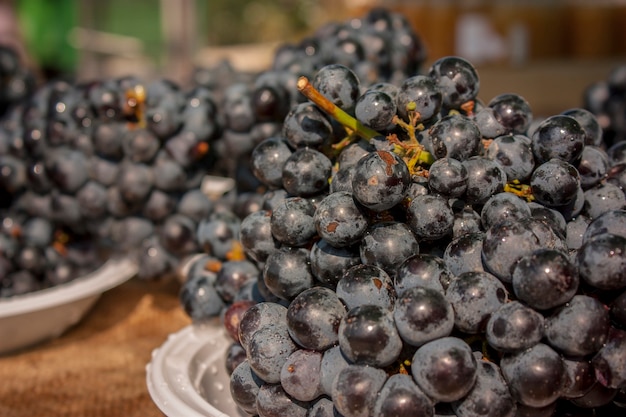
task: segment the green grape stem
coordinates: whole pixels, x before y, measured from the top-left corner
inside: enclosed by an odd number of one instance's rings
[[[297,87],[300,92],[322,110],[337,121],[348,130],[369,141],[375,137],[383,136],[382,134],[364,125],[357,119],[347,113],[333,103],[316,89],[305,76],[301,76],[298,80]],[[411,143],[407,145],[401,146],[404,150],[404,156],[412,172],[418,164],[430,165],[434,160],[433,156],[419,145],[415,137],[414,131],[415,127],[411,125],[409,131],[414,133],[411,136]],[[406,129],[405,123],[399,123],[396,117],[393,121]]]

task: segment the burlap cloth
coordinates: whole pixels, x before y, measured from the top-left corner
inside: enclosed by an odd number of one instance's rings
[[[122,285],[105,292],[82,321],[59,338],[18,353],[7,356],[0,356],[0,417],[140,417],[163,416],[151,399],[147,389],[145,367],[150,362],[152,350],[163,344],[169,334],[179,330],[191,322],[182,310],[177,297],[179,285],[176,281],[145,282],[133,279]]]

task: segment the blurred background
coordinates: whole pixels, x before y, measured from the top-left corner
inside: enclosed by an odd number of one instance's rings
[[[482,95],[487,99],[506,88],[524,95],[542,111],[547,112],[569,104],[585,83],[604,78],[612,67],[626,58],[626,0],[317,0],[54,0],[0,0],[0,42],[18,42],[23,45],[24,57],[46,76],[66,76],[82,80],[132,74],[147,78],[163,76],[184,84],[195,66],[212,66],[226,58],[236,67],[248,70],[261,70],[269,67],[275,47],[284,42],[296,42],[328,21],[359,17],[369,9],[380,5],[404,13],[426,45],[430,62],[444,55],[461,55],[479,68]]]

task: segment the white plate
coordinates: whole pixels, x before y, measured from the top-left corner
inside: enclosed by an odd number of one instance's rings
[[[136,263],[126,258],[116,258],[108,261],[100,268],[94,272],[60,285],[26,294],[0,300],[0,355],[13,352],[59,336],[69,328],[81,320],[98,299],[103,292],[121,284],[137,274],[137,267]]]
[[[230,394],[229,376],[225,366],[225,356],[232,341],[217,320],[205,325],[190,325],[175,333],[171,334],[163,345],[153,351],[151,361],[146,367],[147,386],[152,399],[159,409],[168,417],[236,417],[249,415],[238,409]]]

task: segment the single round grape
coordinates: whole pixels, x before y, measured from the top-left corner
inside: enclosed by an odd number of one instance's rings
[[[226,305],[217,292],[214,286],[215,280],[215,275],[198,269],[193,274],[188,276],[186,280],[181,287],[179,294],[179,298],[185,312],[194,322],[200,322],[212,319],[218,315]]]
[[[346,309],[336,293],[330,289],[323,287],[313,287],[302,292],[290,302],[287,312],[287,325],[291,336],[295,342],[303,348],[321,351],[327,349],[337,343],[339,326],[342,318],[346,313]]]
[[[394,320],[399,333],[403,341],[413,346],[420,346],[429,341],[450,335],[454,326],[454,310],[442,291],[426,287],[417,286],[407,289],[398,299],[394,308]]]
[[[624,237],[626,237],[626,210],[610,210],[594,218],[587,226],[582,237],[584,242],[593,236],[604,233],[610,233]]]
[[[256,400],[256,409],[259,417],[280,417],[285,416],[302,417],[306,417],[308,406],[307,402],[299,401],[289,395],[284,389],[281,384],[264,384],[259,389]]]
[[[313,245],[310,252],[311,271],[317,280],[322,283],[335,287],[337,283],[348,268],[361,263],[358,247],[347,247],[337,248],[331,245],[323,239],[319,239]]]
[[[508,182],[516,180],[523,182],[527,180],[531,175],[535,166],[535,161],[530,144],[530,138],[520,134],[514,135],[510,134],[497,137],[490,143],[485,152],[486,157],[499,163],[505,172],[507,177]]]
[[[320,373],[322,353],[318,351],[300,349],[295,351],[288,357],[281,370],[280,384],[288,395],[297,400],[302,401],[312,401],[321,395]]]
[[[287,327],[284,323],[272,323],[261,327],[257,331],[253,333],[248,342],[247,359],[252,369],[259,378],[268,383],[272,384],[280,382],[280,374],[282,367],[289,356],[298,349],[297,345],[293,342],[289,335]]]
[[[531,210],[527,203],[518,197],[511,193],[498,193],[489,198],[482,207],[481,214],[481,222],[485,230],[490,228],[494,224],[504,220],[510,220],[514,221],[522,218],[531,216]]]
[[[317,89],[332,102],[340,108],[350,114],[354,114],[354,110],[356,102],[360,94],[360,81],[354,71],[344,65],[338,64],[329,64],[319,69],[315,75],[312,81],[313,86]]]
[[[605,344],[609,331],[610,323],[609,312],[605,305],[596,299],[585,295],[576,295],[565,305],[546,318],[545,341],[556,350],[569,357],[584,357],[595,353]]]
[[[529,348],[540,342],[544,335],[544,317],[537,311],[517,301],[511,301],[502,305],[492,313],[487,322],[485,331],[487,341],[490,346],[499,351],[508,353],[521,351]]]
[[[498,366],[491,362],[482,360],[478,362],[477,366],[478,370],[475,384],[465,397],[452,403],[452,407],[457,417],[474,417],[478,416],[493,417],[516,417],[516,404],[509,391],[508,385],[504,379]]]
[[[472,64],[463,58],[456,56],[448,56],[437,59],[430,67],[428,74],[439,87],[442,91],[443,103],[444,107],[451,109],[461,109],[462,105],[475,99],[479,93],[480,83],[478,73]]]
[[[268,255],[265,261],[263,272],[263,279],[267,287],[273,294],[282,299],[287,300],[291,300],[303,291],[314,286],[314,279],[309,266],[309,250],[302,248],[297,248],[283,247]]]
[[[383,269],[373,265],[358,264],[349,268],[343,275],[337,284],[336,289],[337,295],[349,310],[360,305],[369,304],[378,305],[392,311],[396,296],[392,281],[390,277]]]
[[[592,364],[594,368],[597,379],[603,386],[615,389],[622,389],[626,383],[626,364],[625,360],[626,350],[626,331],[616,329],[612,329],[606,342],[592,359]]]
[[[450,114],[437,121],[428,131],[434,156],[439,159],[447,157],[463,161],[474,155],[478,155],[481,147],[481,135],[478,127],[473,120],[465,116],[457,114]]]
[[[284,138],[279,136],[275,136],[266,139],[259,143],[254,149],[250,157],[251,169],[254,174],[262,183],[271,188],[277,188],[282,187],[282,168],[292,152]]]
[[[369,220],[363,209],[357,205],[351,193],[343,191],[330,194],[321,200],[314,215],[315,225],[319,236],[335,247],[344,247],[352,245],[360,241],[369,224]]]
[[[402,347],[402,341],[395,326],[392,312],[384,307],[372,304],[364,304],[349,309],[339,324],[338,336],[339,346],[350,362],[357,364],[368,365],[380,368],[390,365],[399,358]]]
[[[413,355],[411,366],[411,373],[418,386],[422,389],[425,394],[436,402],[450,402],[459,400],[467,395],[473,387],[477,377],[478,371],[477,362],[468,344],[459,338],[448,336],[431,341],[418,348]]]
[[[285,137],[292,148],[311,147],[316,148],[326,143],[331,136],[332,132],[332,128],[331,123],[326,115],[316,106],[312,103],[307,102],[294,105],[285,118],[283,123],[282,136]]]
[[[249,414],[257,414],[256,400],[260,387],[266,383],[258,377],[250,367],[250,363],[246,360],[243,360],[234,370],[230,376],[229,385],[232,398],[236,405]]]
[[[488,320],[492,313],[505,303],[508,297],[507,291],[501,281],[491,274],[487,272],[477,272],[476,271],[462,273],[452,280],[445,293],[445,297],[451,304],[455,314],[454,319],[456,328],[466,333],[475,334],[484,332]]]
[[[248,260],[233,260],[222,263],[216,277],[215,288],[221,297],[226,302],[232,302],[241,289],[247,284],[257,280],[261,273],[255,264]]]
[[[345,417],[363,417],[372,415],[378,394],[384,385],[387,379],[386,373],[381,369],[364,365],[350,364],[338,373],[332,385],[332,396],[335,406],[341,415]]]
[[[316,235],[316,231],[313,216],[315,212],[315,206],[309,201],[300,197],[291,197],[284,200],[282,204],[277,207],[272,211],[271,218],[271,226],[272,234],[278,241],[289,246],[303,246],[310,241],[312,237]]]
[[[503,125],[509,134],[525,134],[533,118],[531,107],[527,100],[518,94],[510,93],[503,93],[490,100],[487,106],[494,110],[495,116],[499,123]]]
[[[322,192],[327,189],[329,185],[328,181],[331,176],[332,164],[329,158],[321,152],[311,148],[300,148],[291,154],[284,163],[282,171],[282,182],[283,186],[291,195],[298,196],[311,196]]]
[[[622,210],[626,208],[626,194],[616,185],[609,183],[601,183],[592,188],[585,190],[584,195],[584,211],[592,220],[606,212],[616,210]]]
[[[552,159],[559,159],[570,164],[576,163],[580,157],[582,153],[586,137],[585,132],[575,118],[564,115],[553,115],[542,121],[533,134],[531,144],[536,161],[539,165]]]
[[[452,278],[452,274],[448,269],[444,261],[439,257],[429,254],[415,254],[407,259],[398,266],[394,279],[394,288],[398,296],[402,296],[405,291],[417,286],[431,288],[438,291],[443,292]]]
[[[358,161],[356,165],[352,180],[353,197],[360,203],[371,210],[380,212],[391,208],[404,199],[410,180],[410,174],[405,162],[395,153],[384,151],[376,151],[369,154]]]
[[[563,361],[565,367],[566,381],[565,388],[561,397],[570,399],[580,397],[590,391],[592,387],[597,381],[594,369],[590,361],[585,359],[570,359],[564,358]]]
[[[602,233],[592,237],[585,241],[578,251],[577,256],[577,260],[580,277],[587,283],[596,288],[607,290],[616,290],[626,287],[626,238],[622,236],[616,235],[609,233]]]
[[[268,210],[261,210],[252,213],[245,217],[241,222],[240,235],[240,240],[246,254],[252,259],[258,262],[264,262],[270,254],[277,250],[279,246],[271,233],[271,212]]]
[[[560,251],[545,248],[539,249],[521,257],[512,269],[512,281],[513,289],[517,298],[532,307],[539,310],[545,310],[565,304],[572,299],[578,290],[579,278],[575,265],[570,261],[569,257]]]
[[[457,276],[464,272],[477,271],[484,271],[484,267],[482,261],[482,252],[483,242],[485,235],[483,232],[477,232],[473,233],[468,233],[452,240],[447,246],[444,252],[443,257],[446,266],[452,275]]]
[[[247,352],[248,348],[248,343],[254,333],[262,327],[269,324],[286,323],[286,318],[287,308],[283,305],[272,302],[260,302],[250,307],[243,315],[239,324],[238,333],[239,342]]]
[[[376,223],[369,227],[361,241],[360,248],[360,259],[363,264],[374,265],[381,268],[392,275],[399,264],[409,257],[419,252],[419,246],[416,238],[410,229],[405,223],[391,221]]]
[[[500,363],[502,373],[508,385],[514,399],[522,404],[532,407],[544,407],[556,401],[564,390],[566,379],[563,361],[559,354],[545,344],[539,343],[528,349],[517,353],[504,356]]]
[[[601,146],[603,142],[603,130],[596,115],[590,111],[584,108],[572,108],[561,112],[561,114],[572,117],[578,122],[584,131],[585,135],[585,139],[584,141],[585,145],[597,146]]]
[[[375,130],[386,130],[391,124],[394,116],[396,115],[397,109],[395,98],[383,91],[369,89],[357,99],[355,107],[355,115],[358,120],[365,125]]]
[[[467,186],[467,171],[460,161],[449,157],[445,157],[436,160],[431,166],[429,170],[428,184],[431,190],[447,197],[460,197],[465,193]]]
[[[432,401],[415,383],[409,375],[401,374],[394,374],[389,377],[378,394],[374,408],[373,417],[409,417],[413,416],[434,417],[434,406]]]
[[[599,184],[607,175],[609,168],[609,164],[608,157],[605,151],[598,147],[588,145],[583,148],[580,160],[576,166],[580,176],[581,183],[581,187],[585,190],[589,189]]]
[[[414,75],[404,80],[400,86],[396,99],[397,109],[398,115],[406,122],[410,121],[409,114],[415,114],[420,122],[428,121],[438,114],[441,108],[443,101],[441,92],[434,81],[430,77],[423,75]]]
[[[505,171],[500,164],[485,157],[476,155],[461,161],[465,167],[468,174],[467,184],[467,188],[464,199],[467,203],[474,204],[482,204],[493,195],[503,191],[507,179]]]
[[[418,239],[432,240],[439,239],[447,235],[451,234],[454,221],[454,214],[446,199],[442,196],[438,195],[423,195],[413,198],[407,209],[408,224],[412,231],[417,235]]]

